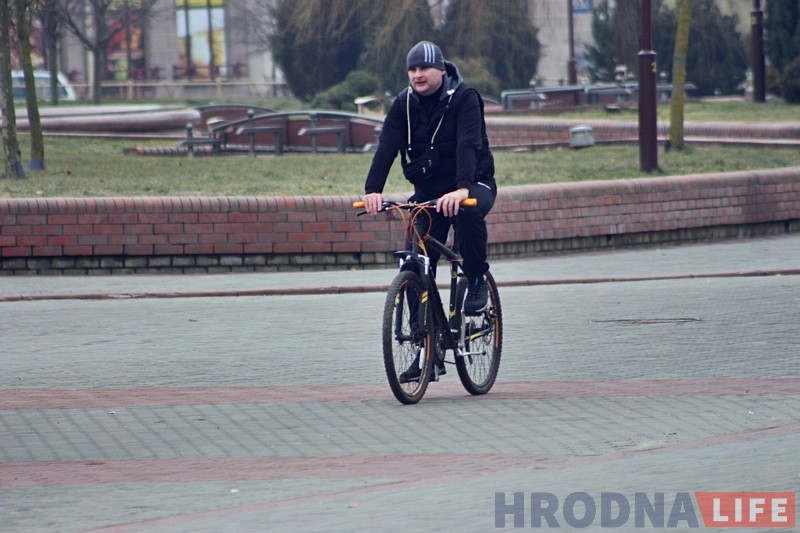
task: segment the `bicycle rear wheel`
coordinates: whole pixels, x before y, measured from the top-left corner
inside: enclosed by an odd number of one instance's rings
[[[419,315],[419,303],[424,296],[419,275],[410,271],[401,271],[394,279],[388,291],[384,308],[382,334],[384,360],[385,370],[390,387],[397,400],[404,404],[415,404],[422,398],[428,386],[432,364],[432,344],[430,335],[421,332],[422,319]],[[405,372],[415,373],[419,369],[419,375],[414,379],[401,379]]]
[[[455,357],[456,366],[461,383],[468,392],[474,395],[486,394],[492,387],[496,379],[499,368],[502,350],[502,313],[497,285],[491,273],[487,272],[485,278],[488,285],[489,301],[487,308],[479,315],[471,316],[463,316],[466,326],[465,339],[465,350],[468,354]],[[463,305],[466,288],[466,279],[461,279],[457,287],[457,302],[460,310]]]

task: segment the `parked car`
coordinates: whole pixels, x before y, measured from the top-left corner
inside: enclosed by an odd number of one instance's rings
[[[41,101],[50,101],[50,72],[45,70],[35,70],[34,74],[37,98]],[[15,101],[25,101],[25,83],[22,70],[12,70],[12,78],[13,96]],[[59,98],[60,101],[73,101],[77,100],[75,91],[67,79],[63,74],[59,73],[57,78],[58,82]]]

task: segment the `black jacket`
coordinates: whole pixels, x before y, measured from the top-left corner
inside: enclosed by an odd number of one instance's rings
[[[412,159],[430,148],[430,141],[443,115],[442,123],[434,139],[437,163],[434,175],[422,184],[415,187],[415,199],[420,200],[432,199],[462,187],[468,187],[478,181],[494,186],[494,161],[489,147],[485,124],[482,99],[476,90],[463,83],[456,66],[449,62],[445,62],[446,70],[440,98],[432,114],[428,117],[419,99],[419,95],[409,87],[400,92],[392,104],[385,119],[377,148],[365,184],[365,193],[382,192],[390,169],[399,152],[406,149],[408,136],[407,105],[411,124],[411,150],[407,153]]]

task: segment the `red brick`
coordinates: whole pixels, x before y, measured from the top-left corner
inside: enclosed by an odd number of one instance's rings
[[[97,224],[93,228],[93,233],[99,235],[123,235],[123,226],[119,225]]]
[[[213,244],[213,254],[239,254],[243,253],[243,245],[239,244],[229,243],[224,243],[220,244]]]
[[[124,230],[124,234],[131,235],[153,235],[153,225],[147,224],[127,224],[123,226]]]
[[[77,236],[71,235],[55,235],[47,237],[47,244],[54,246],[60,246],[77,245],[78,241]]]
[[[186,225],[175,223],[171,224],[167,223],[157,223],[152,226],[154,234],[160,234],[158,235],[169,234],[175,234],[184,232],[184,230],[190,233],[188,226],[190,225]]]
[[[311,242],[315,241],[315,234],[298,232],[300,233],[290,233],[288,237],[289,242]]]
[[[16,244],[20,246],[43,246],[47,244],[47,236],[43,235],[38,235],[36,236],[20,236],[16,237]]]
[[[302,231],[305,232],[317,233],[322,232],[327,232],[331,231],[331,222],[304,222],[302,225]]]
[[[108,220],[108,214],[78,214],[78,224],[90,224],[94,225],[107,224]]]
[[[256,222],[258,218],[256,213],[251,213],[249,212],[245,213],[235,212],[229,214],[228,219],[229,222],[249,223]]]
[[[184,247],[181,245],[167,245],[156,244],[154,247],[154,255],[182,255],[184,251]]]
[[[5,257],[29,257],[32,255],[32,251],[31,247],[13,246],[6,247],[0,248],[0,256]]]
[[[302,249],[304,253],[330,253],[332,249],[331,243],[313,242],[311,243],[303,243]]]
[[[266,243],[245,243],[243,246],[243,253],[248,254],[269,254],[273,252],[273,248],[272,244]]]
[[[204,255],[213,254],[214,249],[212,244],[187,244],[184,248],[184,253],[188,255]]]
[[[63,228],[63,233],[66,235],[91,235],[93,231],[93,226],[89,225],[64,225]]]
[[[108,244],[113,245],[136,245],[138,242],[138,235],[108,235]]]
[[[289,222],[285,223],[275,223],[273,226],[273,231],[278,232],[293,233],[297,233],[302,231],[302,224],[298,222]]]
[[[316,240],[319,242],[342,242],[348,239],[346,233],[322,232],[316,234]]]
[[[135,224],[139,223],[139,216],[135,213],[113,213],[108,215],[108,222],[112,224]]]
[[[273,247],[273,253],[279,254],[282,253],[302,253],[302,243],[275,243]]]
[[[153,255],[153,245],[136,245],[128,245],[124,246],[124,254],[129,255],[142,256],[146,256]]]
[[[193,244],[198,242],[198,234],[182,233],[172,234],[168,235],[168,244],[176,245],[177,244]]]
[[[94,246],[101,245],[108,245],[108,235],[78,235],[78,245],[90,245]]]
[[[214,224],[214,233],[241,233],[244,227],[243,224],[237,223],[225,223],[221,224]]]
[[[92,246],[64,246],[63,252],[64,256],[91,256],[94,250]]]
[[[168,223],[169,219],[168,215],[164,213],[153,213],[155,214],[147,213],[138,213],[138,223],[147,224],[164,224]]]
[[[123,246],[119,245],[100,245],[98,246],[94,246],[94,255],[102,256],[106,256],[119,255],[123,253]]]
[[[43,225],[41,226],[34,226],[32,229],[32,233],[35,235],[60,235],[64,232],[62,226],[58,225]]]
[[[169,244],[169,235],[161,234],[163,235],[139,235],[139,243],[145,245],[164,245]]]
[[[228,213],[199,213],[197,222],[202,224],[213,223],[223,223],[228,221]]]
[[[20,225],[45,225],[48,223],[46,214],[37,215],[31,214],[25,214],[21,215],[17,215],[17,219],[16,223]]]
[[[74,225],[78,223],[78,216],[75,214],[53,214],[47,216],[47,223],[51,225]]]
[[[37,256],[61,256],[63,251],[61,246],[35,246],[31,248],[32,255]]]
[[[197,223],[199,219],[199,215],[196,213],[170,213],[168,216],[169,223]]]
[[[316,214],[313,212],[298,211],[300,212],[294,211],[296,212],[287,212],[287,222],[307,222],[316,221]]]

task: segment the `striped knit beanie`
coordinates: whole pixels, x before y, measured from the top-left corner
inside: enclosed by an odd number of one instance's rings
[[[428,41],[421,41],[410,50],[407,56],[407,69],[411,69],[415,67],[432,67],[441,70],[445,70],[445,66],[442,51],[437,45]]]

